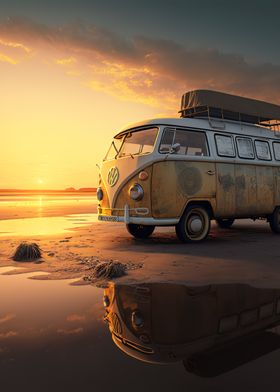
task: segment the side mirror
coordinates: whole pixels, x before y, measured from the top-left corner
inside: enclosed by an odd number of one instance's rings
[[[176,143],[172,145],[170,149],[170,153],[172,154],[180,152],[179,151],[181,146],[180,143]]]

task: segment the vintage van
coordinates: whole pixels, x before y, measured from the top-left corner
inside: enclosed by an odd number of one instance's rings
[[[102,221],[124,222],[130,234],[139,238],[145,238],[153,233],[155,226],[175,226],[177,235],[182,242],[197,242],[206,238],[209,232],[211,220],[215,220],[221,228],[229,228],[236,218],[267,219],[273,232],[280,233],[280,133],[278,129],[280,121],[280,106],[250,99],[207,90],[196,90],[183,95],[180,112],[182,118],[165,118],[146,121],[132,125],[116,134],[101,166],[97,194],[98,202],[98,219]]]
[[[248,362],[279,348],[280,344],[279,328],[280,320],[280,290],[271,288],[258,288],[245,284],[213,284],[198,286],[189,286],[183,283],[166,283],[116,284],[111,282],[104,292],[105,320],[108,324],[114,342],[118,348],[128,355],[138,360],[150,363],[169,363],[183,361],[186,370],[202,376],[215,376]]]

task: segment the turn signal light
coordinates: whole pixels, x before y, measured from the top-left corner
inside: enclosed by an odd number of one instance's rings
[[[139,179],[143,181],[147,180],[149,176],[148,172],[144,171],[141,171],[139,174]]]

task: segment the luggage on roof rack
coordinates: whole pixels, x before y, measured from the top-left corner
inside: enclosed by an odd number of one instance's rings
[[[269,127],[280,126],[280,106],[262,101],[209,90],[195,90],[185,93],[182,97],[180,114],[181,112],[181,117],[199,117],[218,118],[228,120],[251,123]]]

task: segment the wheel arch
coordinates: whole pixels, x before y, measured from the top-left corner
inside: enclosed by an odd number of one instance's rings
[[[188,201],[183,210],[181,216],[183,215],[187,208],[188,208],[195,205],[198,206],[202,206],[205,208],[209,215],[209,218],[212,219],[214,218],[214,215],[213,208],[209,200],[205,200],[201,199],[203,200],[192,200]]]

